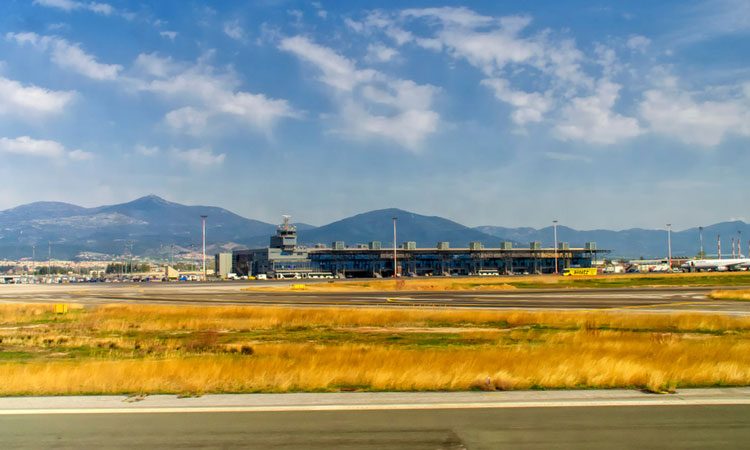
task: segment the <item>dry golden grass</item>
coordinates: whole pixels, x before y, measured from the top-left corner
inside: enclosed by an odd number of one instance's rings
[[[136,329],[142,331],[226,330],[267,329],[282,327],[298,327],[427,326],[431,325],[496,326],[502,324],[511,327],[535,324],[556,327],[636,329],[690,331],[750,330],[750,317],[742,317],[693,313],[667,314],[631,312],[627,313],[596,310],[585,311],[505,311],[453,309],[385,308],[334,308],[227,306],[176,306],[113,304],[83,309],[79,307],[69,316],[52,316],[56,320],[71,320],[71,327],[104,331],[126,331]],[[52,305],[0,304],[0,326],[28,323],[52,312]]]
[[[257,346],[253,357],[214,355],[197,357],[132,360],[94,360],[75,362],[37,362],[21,364],[0,364],[0,395],[36,394],[34,395],[130,393],[241,392],[329,391],[354,389],[377,390],[497,390],[540,388],[599,388],[632,387],[660,391],[676,387],[723,385],[747,385],[750,381],[750,342],[733,338],[687,339],[675,336],[632,337],[616,332],[603,332],[594,338],[587,332],[577,332],[558,337],[548,344],[513,347],[487,347],[471,351],[463,349],[433,349],[421,350],[365,345],[272,344]]]
[[[52,315],[52,305],[0,305],[0,395],[47,395],[70,394],[255,392],[364,390],[434,390],[632,387],[660,391],[689,386],[750,385],[750,318],[714,315],[584,312],[469,311],[465,310],[223,307],[113,305],[74,309],[67,315]]]
[[[710,298],[720,300],[729,300],[750,301],[750,290],[715,290],[717,291],[712,291],[709,295]]]

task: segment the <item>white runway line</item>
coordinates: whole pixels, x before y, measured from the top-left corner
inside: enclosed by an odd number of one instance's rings
[[[96,407],[5,409],[0,410],[0,416],[15,415],[46,415],[79,414],[188,413],[251,412],[305,412],[328,411],[372,411],[395,410],[432,410],[455,409],[492,409],[601,407],[686,406],[750,405],[750,397],[712,398],[685,398],[678,396],[665,396],[652,399],[605,399],[542,401],[468,402],[453,403],[449,402],[423,403],[363,404],[340,404],[229,406],[191,406],[177,407],[173,406],[151,407],[135,404],[129,407]]]

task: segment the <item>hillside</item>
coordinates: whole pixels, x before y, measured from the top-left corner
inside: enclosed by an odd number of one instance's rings
[[[658,258],[667,256],[667,230],[659,230],[635,228],[618,231],[606,230],[594,230],[582,231],[563,226],[558,226],[558,241],[565,242],[578,246],[590,241],[596,242],[599,248],[612,250],[612,255],[630,258]],[[748,239],[750,239],[750,224],[740,221],[718,223],[704,227],[703,233],[705,253],[715,255],[717,250],[717,235],[722,237],[722,252],[724,256],[731,255],[731,239],[741,237],[743,254],[748,254]],[[510,228],[494,226],[482,226],[475,229],[488,234],[524,243],[532,241],[540,241],[545,245],[551,245],[553,241],[553,230],[551,226],[542,229],[526,228]],[[698,227],[680,231],[672,231],[672,255],[691,257],[697,255],[700,247]]]
[[[392,247],[393,237],[392,217],[397,217],[397,238],[399,244],[405,241],[416,241],[417,247],[435,247],[438,241],[448,241],[452,247],[466,247],[470,241],[480,241],[488,245],[497,245],[500,239],[441,217],[421,215],[398,209],[383,209],[360,214],[337,221],[311,230],[301,231],[299,235],[299,242],[307,244],[323,243],[329,245],[334,241],[344,241],[347,245],[362,244],[372,241],[380,241],[384,247]]]
[[[37,258],[46,259],[48,250],[48,242],[52,243],[52,258],[75,258],[80,252],[89,252],[119,255],[132,245],[133,254],[158,256],[169,253],[173,245],[178,249],[199,248],[201,243],[200,214],[208,215],[207,232],[211,237],[213,244],[235,244],[246,245],[259,242],[257,236],[267,236],[275,230],[274,225],[242,217],[222,208],[207,206],[188,206],[167,201],[153,194],[127,203],[88,208],[63,203],[49,202],[37,202],[0,212],[0,254],[3,258],[14,259],[31,256],[35,245]]]
[[[172,251],[176,253],[199,250],[201,245],[200,215],[207,215],[208,252],[212,253],[245,247],[268,246],[269,236],[275,232],[275,225],[243,217],[219,207],[181,205],[151,194],[126,203],[87,208],[62,202],[37,202],[0,211],[0,258],[15,259],[31,257],[34,246],[37,259],[47,259],[48,242],[52,243],[52,258],[73,259],[87,253],[122,255],[131,245],[133,254],[166,258]],[[299,243],[309,245],[342,241],[349,245],[380,241],[384,247],[391,247],[393,238],[392,217],[398,217],[398,243],[415,240],[418,247],[434,247],[438,241],[448,241],[452,247],[466,247],[470,241],[479,241],[494,248],[503,240],[513,241],[516,246],[528,246],[529,241],[541,241],[545,247],[553,244],[553,227],[542,228],[486,226],[471,228],[441,217],[427,216],[393,208],[365,212],[318,227],[303,223],[298,223]],[[578,230],[559,225],[558,240],[578,247],[589,241],[595,241],[599,248],[612,250],[612,256],[631,258],[657,258],[666,256],[667,231],[634,228],[620,231],[604,230]],[[704,228],[704,247],[707,254],[716,254],[716,237],[721,234],[724,256],[731,254],[730,238],[737,238],[739,230],[744,241],[743,253],[747,254],[750,225],[740,221],[717,223]],[[693,228],[672,234],[673,256],[695,256],[699,251],[698,228]]]

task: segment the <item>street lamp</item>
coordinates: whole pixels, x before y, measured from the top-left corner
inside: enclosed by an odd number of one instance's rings
[[[202,266],[204,278],[202,279],[205,281],[207,280],[206,263],[206,223],[207,215],[201,215],[202,225]]]
[[[668,257],[669,269],[671,272],[672,266],[672,261],[671,240],[671,223],[667,223],[669,224],[666,224],[668,233]]]
[[[554,273],[558,275],[558,252],[557,231],[557,226],[558,220],[553,220],[554,243],[554,251],[555,269]]]
[[[700,248],[699,257],[700,259],[704,259],[705,257],[703,241],[703,228],[701,225],[699,228],[699,232]]]
[[[393,221],[393,268],[394,272],[393,277],[396,278],[397,276],[397,249],[396,245],[397,241],[397,217],[394,216],[392,219]]]

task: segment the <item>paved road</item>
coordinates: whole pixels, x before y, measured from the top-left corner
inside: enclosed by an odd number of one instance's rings
[[[394,307],[412,306],[501,309],[633,309],[663,311],[694,311],[746,315],[750,315],[750,302],[717,301],[708,299],[707,294],[717,287],[707,288],[696,287],[688,288],[662,287],[658,288],[510,290],[504,291],[406,292],[323,293],[307,292],[251,292],[240,290],[247,285],[230,283],[186,284],[155,284],[47,285],[16,285],[0,286],[0,302],[64,302],[89,304],[106,303],[197,304],[236,305],[254,304],[259,305]]]
[[[292,394],[248,396],[209,396],[200,399],[148,398],[141,402],[123,403],[122,398],[99,398],[9,399],[0,399],[0,439],[7,448],[181,448],[382,449],[425,449],[574,448],[578,449],[623,448],[745,448],[750,439],[750,391],[746,389],[726,389],[717,391],[697,390],[672,396],[658,396],[625,391],[540,392],[429,394]],[[53,409],[36,410],[43,402]],[[115,402],[125,406],[107,410]],[[54,409],[67,402],[68,410]],[[183,401],[189,406],[173,407]]]

